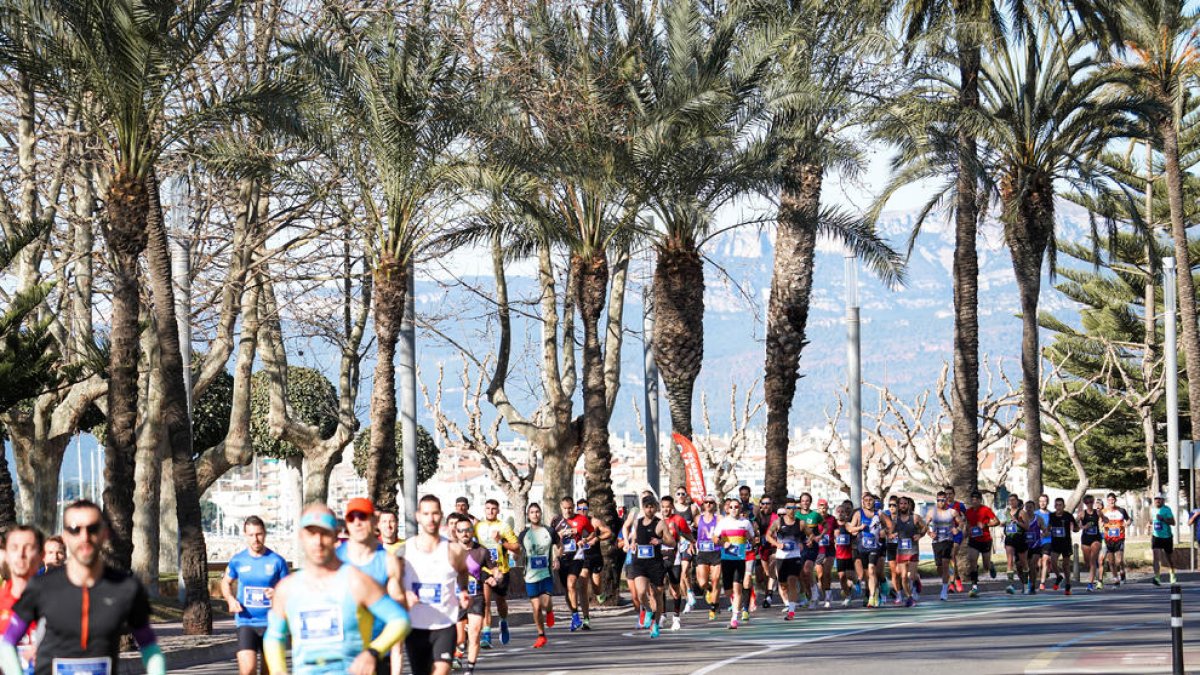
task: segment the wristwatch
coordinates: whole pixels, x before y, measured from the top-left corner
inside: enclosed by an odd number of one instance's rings
[[[381,655],[377,650],[372,647],[367,647],[366,652],[371,654],[377,662],[381,659]]]

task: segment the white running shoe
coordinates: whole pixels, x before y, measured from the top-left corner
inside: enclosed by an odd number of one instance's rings
[[[672,619],[670,630],[673,631],[680,631],[680,618],[676,614]]]
[[[823,606],[826,610],[831,608],[831,603],[828,599],[824,601]]]

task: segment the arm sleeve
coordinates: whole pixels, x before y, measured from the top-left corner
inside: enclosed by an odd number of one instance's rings
[[[6,640],[0,643],[0,671],[5,675],[23,675],[23,670],[15,647],[11,644]]]
[[[286,650],[286,643],[288,632],[287,620],[272,610],[268,614],[268,626],[263,639],[263,647],[264,659],[271,675],[286,675],[287,671]]]
[[[147,594],[144,587],[135,577],[131,579],[136,585],[135,595],[130,610],[128,618],[128,624],[136,639],[139,629],[144,628],[149,631],[151,638],[153,638],[153,631],[149,629],[150,623],[150,606]]]
[[[378,636],[368,645],[377,652],[382,654],[387,652],[410,632],[410,623],[407,611],[397,602],[389,596],[384,595],[367,608],[378,620],[384,622],[384,627]]]

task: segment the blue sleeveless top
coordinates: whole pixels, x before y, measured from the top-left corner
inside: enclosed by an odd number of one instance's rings
[[[293,671],[296,675],[325,675],[344,674],[352,662],[364,650],[364,640],[360,627],[358,607],[349,590],[349,578],[350,566],[344,564],[328,582],[325,588],[320,588],[305,577],[310,575],[304,570],[296,572],[295,588],[303,592],[290,594],[287,600],[286,615],[291,636]]]

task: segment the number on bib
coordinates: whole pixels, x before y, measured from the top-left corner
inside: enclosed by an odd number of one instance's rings
[[[1060,539],[1066,537],[1066,531],[1064,527],[1051,527],[1051,533],[1052,537]]]
[[[327,606],[298,611],[299,628],[295,636],[302,642],[318,643],[323,642],[340,642],[343,638],[343,624],[340,608],[333,606]]]
[[[468,579],[467,590],[469,595],[474,596],[479,595],[479,582],[476,578],[472,577]]]
[[[1006,524],[1005,530],[1006,534],[1010,535],[1014,535],[1019,534],[1020,528],[1017,522],[1013,521]]]
[[[900,538],[898,541],[898,551],[903,552],[911,552],[913,549],[913,540],[910,538]]]
[[[547,569],[548,565],[548,556],[530,556],[530,568],[536,570]]]
[[[1107,529],[1107,536],[1110,538],[1116,539],[1121,537],[1122,532],[1121,528],[1116,527],[1112,527]]]
[[[860,548],[863,550],[873,550],[877,548],[878,544],[876,536],[870,533],[865,532],[860,535]]]
[[[1098,529],[1096,525],[1089,525],[1084,529],[1084,533],[1090,536],[1094,536],[1098,534]]]
[[[563,553],[574,553],[577,549],[577,542],[573,539],[563,539]]]
[[[490,548],[489,547],[488,552],[489,558],[493,563],[498,562],[499,558],[499,550]]]
[[[109,657],[96,657],[92,658],[57,658],[52,661],[52,669],[53,675],[111,675],[111,661]]]
[[[970,536],[973,538],[977,538],[982,537],[983,533],[983,528],[977,526],[973,526],[970,530]]]
[[[828,534],[825,534],[820,537],[819,544],[821,546],[828,546],[830,542],[830,538],[829,538]]]
[[[934,527],[935,537],[940,540],[949,539],[951,536],[951,528],[948,526],[942,525],[938,525]]]
[[[796,541],[792,540],[782,540],[782,551],[787,552],[794,552],[797,547]]]
[[[837,535],[836,540],[836,545],[841,546],[848,546],[850,543],[850,535],[843,533]]]
[[[440,603],[442,599],[442,584],[413,582],[412,587],[413,592],[417,595],[418,599],[421,603],[431,605]]]
[[[697,545],[700,552],[712,552],[716,551],[716,544],[709,540],[700,540]]]
[[[248,586],[244,588],[242,605],[247,608],[271,608],[271,600],[266,594],[268,589],[264,587],[254,587]]]

